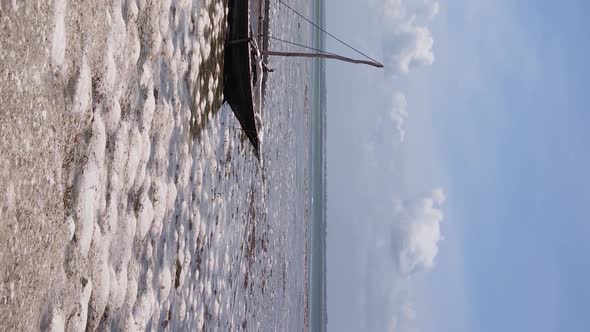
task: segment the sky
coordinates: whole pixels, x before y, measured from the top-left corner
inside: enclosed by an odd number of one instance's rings
[[[590,28],[584,15],[590,11],[590,1],[368,0],[327,0],[327,30],[385,62],[385,70],[332,62],[327,64],[328,94],[328,329],[334,331],[587,331],[590,321],[587,310],[590,299],[590,231],[590,104],[587,89],[590,72]],[[354,55],[328,39],[327,50]]]

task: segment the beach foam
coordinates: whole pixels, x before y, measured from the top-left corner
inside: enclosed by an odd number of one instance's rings
[[[67,0],[54,0],[54,27],[52,41],[52,49],[51,53],[52,61],[53,65],[57,67],[63,66],[66,47],[66,38],[65,19],[67,7]]]

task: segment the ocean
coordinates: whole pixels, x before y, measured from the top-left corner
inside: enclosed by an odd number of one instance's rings
[[[323,330],[326,324],[325,273],[325,83],[323,62],[292,58],[272,58],[262,113],[261,148],[263,163],[257,161],[230,108],[222,103],[222,66],[226,8],[222,0],[117,0],[106,3],[58,0],[51,2],[1,2],[0,11],[0,198],[0,329],[13,330],[229,330]],[[270,34],[277,38],[321,47],[323,41],[308,25],[274,0],[270,0]],[[323,2],[297,0],[287,2],[299,12],[323,23]],[[271,41],[272,49],[291,50],[292,45]]]
[[[313,104],[311,120],[312,133],[310,178],[311,182],[311,215],[309,247],[310,257],[310,271],[309,275],[310,285],[309,289],[310,295],[310,303],[309,307],[310,317],[310,331],[326,331],[328,319],[327,314],[327,286],[326,279],[327,273],[326,269],[327,209],[327,174],[326,151],[327,111],[325,60],[321,59],[315,59],[313,65]],[[313,15],[313,21],[320,27],[325,28],[325,0],[314,0]],[[314,48],[321,50],[325,49],[325,34],[314,28],[313,33]]]

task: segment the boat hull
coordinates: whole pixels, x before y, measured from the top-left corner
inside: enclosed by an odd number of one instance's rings
[[[255,87],[258,80],[258,69],[256,55],[258,51],[248,39],[251,38],[250,1],[244,0],[230,0],[228,6],[228,27],[224,59],[224,97],[232,110],[253,147],[256,157],[260,159],[260,143],[256,121],[257,113],[255,108],[254,97]],[[257,108],[261,106],[257,103]]]

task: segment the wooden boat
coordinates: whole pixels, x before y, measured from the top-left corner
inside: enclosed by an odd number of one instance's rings
[[[260,94],[259,77],[262,73],[260,62],[261,58],[258,46],[252,32],[250,18],[250,0],[231,0],[228,5],[228,27],[224,60],[224,96],[252,145],[257,158],[260,159],[260,142],[258,134],[257,121],[260,117],[260,97],[257,103],[254,102],[256,92]]]
[[[224,97],[230,106],[245,133],[253,146],[256,157],[260,160],[260,142],[258,132],[261,120],[262,90],[263,75],[265,75],[263,57],[274,56],[320,58],[334,59],[351,63],[364,64],[380,68],[382,64],[334,36],[299,13],[282,0],[276,0],[283,5],[319,30],[360,54],[364,56],[367,60],[354,59],[294,43],[290,43],[304,48],[313,49],[313,53],[273,51],[259,48],[259,41],[267,47],[268,38],[277,39],[265,34],[260,41],[263,23],[268,25],[268,19],[263,21],[263,16],[268,14],[268,1],[265,2],[264,15],[262,0],[229,0],[228,7],[228,26],[224,59]],[[256,24],[252,24],[251,12],[256,13],[255,18]]]

